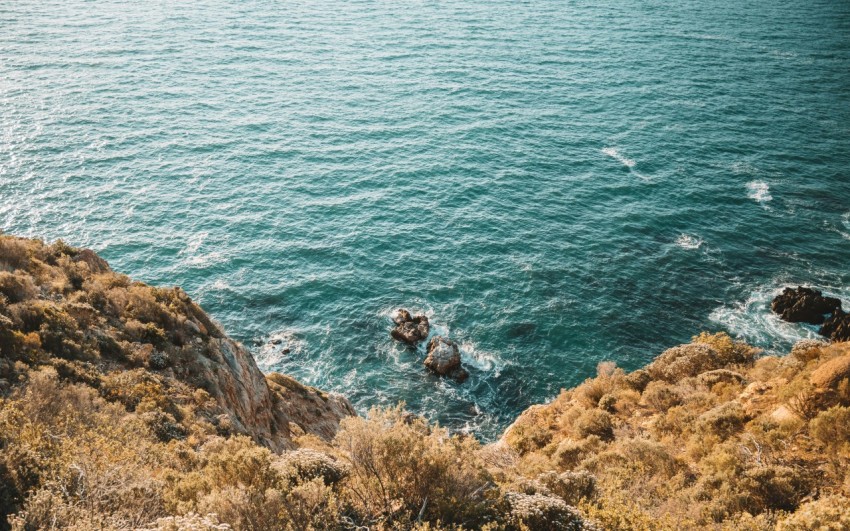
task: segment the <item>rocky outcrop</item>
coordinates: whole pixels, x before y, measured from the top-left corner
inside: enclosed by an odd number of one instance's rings
[[[259,369],[251,353],[230,338],[182,289],[149,287],[112,271],[107,262],[91,250],[73,248],[59,241],[49,246],[40,241],[0,235],[0,397],[9,390],[11,383],[19,380],[25,367],[34,370],[43,364],[55,368],[60,378],[97,389],[111,401],[121,403],[131,413],[142,400],[158,406],[152,414],[178,416],[188,432],[195,428],[224,434],[241,433],[277,452],[291,446],[292,431],[332,439],[341,418],[356,414],[347,399],[305,386],[286,376],[274,374],[267,376]],[[183,410],[194,412],[192,416],[181,414]]]
[[[444,376],[449,376],[459,381],[464,381],[468,376],[468,372],[461,367],[461,361],[459,348],[455,342],[442,336],[436,336],[429,341],[427,350],[428,354],[424,362],[425,366],[437,374]]]
[[[233,430],[251,435],[255,440],[274,450],[282,450],[291,446],[289,442],[293,435],[314,434],[327,440],[335,435],[341,418],[357,414],[349,401],[341,395],[326,393],[312,387],[306,386],[286,375],[275,373],[265,375],[259,370],[253,357],[244,347],[226,337],[210,339],[207,355],[189,361],[189,372],[206,382],[205,388],[229,415],[229,422]]]
[[[789,322],[799,323],[820,324],[825,322],[825,316],[841,309],[841,301],[836,298],[823,296],[821,291],[810,288],[800,286],[795,289],[787,287],[772,300],[771,308],[775,313],[779,314],[782,319]]]
[[[819,330],[819,334],[829,338],[833,341],[839,342],[846,341],[850,341],[850,314],[844,312],[839,308],[825,321]]]
[[[819,334],[837,342],[850,341],[850,314],[843,312],[841,300],[833,297],[824,297],[821,291],[815,289],[803,287],[791,288],[787,287],[772,300],[771,309],[785,321],[799,323],[818,324],[822,325],[818,331]]]
[[[400,309],[394,320],[396,326],[391,332],[392,338],[406,343],[410,345],[414,345],[426,339],[430,330],[430,325],[427,316],[423,315],[412,316],[408,310],[404,309]]]

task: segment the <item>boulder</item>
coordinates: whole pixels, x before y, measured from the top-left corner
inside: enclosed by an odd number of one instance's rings
[[[820,324],[825,322],[825,315],[833,313],[841,309],[841,301],[836,298],[823,296],[821,291],[800,286],[795,289],[787,287],[772,300],[771,309],[785,321],[797,323],[802,322],[812,324]]]
[[[840,308],[835,310],[832,316],[825,321],[817,333],[830,338],[833,341],[837,342],[850,341],[850,314],[843,312]]]
[[[408,310],[400,309],[397,315],[394,319],[396,326],[391,332],[391,338],[413,345],[422,341],[427,338],[430,328],[429,322],[427,316],[423,315],[412,316]]]
[[[424,362],[424,365],[439,375],[450,376],[462,382],[468,377],[468,372],[461,367],[460,351],[456,343],[451,340],[441,336],[435,336],[428,344],[428,354]]]
[[[846,354],[830,360],[817,368],[811,375],[810,380],[813,386],[817,388],[824,389],[836,388],[841,381],[850,377],[850,354]]]

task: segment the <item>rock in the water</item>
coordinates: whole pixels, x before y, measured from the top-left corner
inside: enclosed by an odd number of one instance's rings
[[[812,324],[820,324],[825,322],[825,315],[841,310],[841,302],[838,298],[824,297],[819,290],[803,287],[785,288],[782,293],[774,298],[771,305],[772,310],[779,315],[783,320],[796,323],[801,322]]]
[[[409,311],[402,308],[394,319],[396,326],[391,332],[391,337],[397,340],[413,345],[427,338],[430,328],[427,316],[423,315],[412,316]]]
[[[834,342],[850,341],[850,314],[843,312],[839,307],[823,324],[819,330],[819,334],[828,337]]]
[[[468,379],[469,375],[468,371],[461,367],[458,367],[448,375],[459,383],[463,383]]]
[[[460,353],[457,344],[449,339],[441,336],[436,336],[428,343],[428,355],[424,362],[427,367],[438,374],[443,375],[447,375],[460,368]]]

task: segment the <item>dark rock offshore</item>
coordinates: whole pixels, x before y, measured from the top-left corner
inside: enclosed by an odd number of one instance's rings
[[[468,372],[461,367],[461,362],[459,348],[455,342],[447,338],[440,336],[433,337],[428,345],[428,355],[424,362],[425,366],[440,375],[453,377],[459,381],[464,381],[468,376]]]
[[[791,288],[785,288],[782,293],[774,298],[770,308],[785,321],[796,323],[822,324],[826,320],[825,316],[841,310],[841,301],[836,298],[823,296],[821,291],[800,286],[795,289]]]
[[[394,319],[396,326],[391,332],[391,337],[399,341],[414,345],[426,339],[430,330],[429,319],[424,315],[418,315],[414,317],[405,309],[400,309],[397,316]]]
[[[819,330],[819,334],[828,337],[832,340],[837,342],[846,341],[850,341],[850,314],[846,313],[838,308],[823,324]]]

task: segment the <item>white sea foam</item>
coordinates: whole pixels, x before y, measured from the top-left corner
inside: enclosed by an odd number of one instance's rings
[[[703,240],[697,237],[689,235],[683,233],[678,237],[676,241],[676,245],[684,249],[693,250],[700,248],[704,242]]]
[[[751,344],[765,348],[769,351],[785,353],[790,345],[802,339],[822,337],[817,334],[817,327],[805,324],[785,322],[770,310],[770,304],[773,298],[781,292],[781,287],[789,283],[778,281],[755,289],[746,300],[718,307],[709,316],[710,320],[723,326],[730,334]],[[847,293],[837,293],[824,290],[825,295],[836,296],[845,300]]]
[[[633,168],[636,164],[635,160],[628,158],[622,155],[615,147],[609,147],[602,149],[602,153],[618,161],[625,166],[629,168]]]
[[[498,377],[504,364],[496,354],[480,350],[472,341],[462,341],[459,346],[463,362],[467,363],[479,370],[487,372],[492,372],[494,377]]]
[[[305,341],[301,338],[297,336],[295,332],[286,330],[274,333],[270,336],[265,344],[260,347],[256,357],[257,364],[261,370],[267,372],[275,369],[286,357],[301,354],[305,351],[306,345]]]
[[[760,203],[764,203],[772,200],[773,198],[770,191],[769,185],[763,181],[752,181],[746,184],[748,192],[748,198]]]

